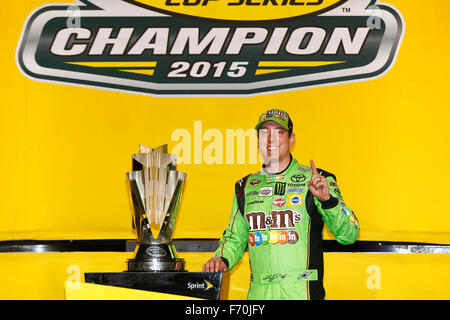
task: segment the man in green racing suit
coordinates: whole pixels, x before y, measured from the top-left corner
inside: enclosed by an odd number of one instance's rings
[[[248,175],[236,182],[230,223],[224,232],[214,256],[203,267],[204,272],[214,272],[230,270],[239,263],[248,244],[251,269],[251,281],[247,299],[299,299],[303,300],[316,299],[325,299],[325,291],[323,285],[323,261],[322,234],[324,222],[340,244],[353,244],[359,234],[359,223],[352,210],[346,206],[336,183],[336,177],[332,174],[315,167],[312,159],[310,167],[299,164],[292,156],[290,151],[295,141],[295,136],[292,132],[293,124],[288,114],[282,110],[272,109],[262,114],[257,125],[259,148],[264,160],[264,165],[260,172]]]

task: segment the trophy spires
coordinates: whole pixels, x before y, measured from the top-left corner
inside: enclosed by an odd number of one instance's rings
[[[133,171],[127,173],[134,210],[134,225],[136,229],[140,246],[145,244],[147,247],[144,253],[139,248],[135,259],[130,260],[129,267],[135,271],[155,271],[155,259],[151,259],[151,264],[145,256],[154,256],[155,252],[164,256],[168,254],[172,257],[171,262],[182,262],[176,258],[176,252],[171,240],[186,175],[184,172],[176,171],[176,155],[168,154],[167,144],[154,148],[143,145],[138,146],[140,153],[132,154],[132,161]],[[166,245],[169,253],[162,254],[166,249],[162,248],[162,244]],[[182,264],[184,270],[184,260]]]
[[[132,155],[134,168],[139,169],[142,173],[140,178],[138,184],[142,197],[145,209],[145,213],[151,225],[155,225],[161,227],[177,183],[181,177],[183,181],[186,175],[176,170],[176,156],[167,153],[167,144],[154,149],[140,144],[140,153]],[[158,229],[156,226],[152,229]]]

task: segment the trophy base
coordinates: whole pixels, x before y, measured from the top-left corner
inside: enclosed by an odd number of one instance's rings
[[[170,294],[181,296],[192,297],[211,300],[225,300],[228,298],[229,278],[229,273],[209,272],[116,272],[111,273],[85,273],[85,282],[87,283],[118,287]]]
[[[167,243],[139,244],[137,249],[135,258],[128,260],[128,271],[133,272],[161,272],[178,271],[180,272],[185,271],[185,260],[178,257],[174,245],[171,242]]]
[[[172,261],[148,260],[150,261],[136,261],[136,259],[128,259],[128,270],[126,271],[133,272],[158,272],[185,271],[185,261],[182,259],[176,259]]]

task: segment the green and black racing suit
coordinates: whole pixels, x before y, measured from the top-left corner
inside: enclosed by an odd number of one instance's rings
[[[346,206],[341,195],[334,175],[318,168],[319,173],[328,180],[331,198],[327,201],[321,202],[308,191],[307,182],[311,179],[312,171],[310,167],[300,165],[291,155],[291,162],[283,172],[276,174],[268,174],[263,171],[248,175],[236,183],[230,222],[219,242],[219,246],[215,253],[214,257],[222,257],[230,270],[239,263],[248,244],[251,270],[251,281],[247,299],[305,300],[314,299],[325,299],[325,291],[323,285],[323,261],[322,234],[324,222],[340,244],[353,244],[359,234],[359,223],[352,210]]]

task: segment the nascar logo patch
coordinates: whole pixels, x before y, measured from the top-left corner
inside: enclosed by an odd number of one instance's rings
[[[383,76],[395,62],[404,32],[404,22],[400,13],[393,7],[375,0],[313,1],[285,0],[91,0],[79,0],[76,5],[49,4],[35,10],[27,19],[17,48],[16,59],[19,69],[28,77],[35,80],[151,95],[174,96],[247,96],[373,79]]]

